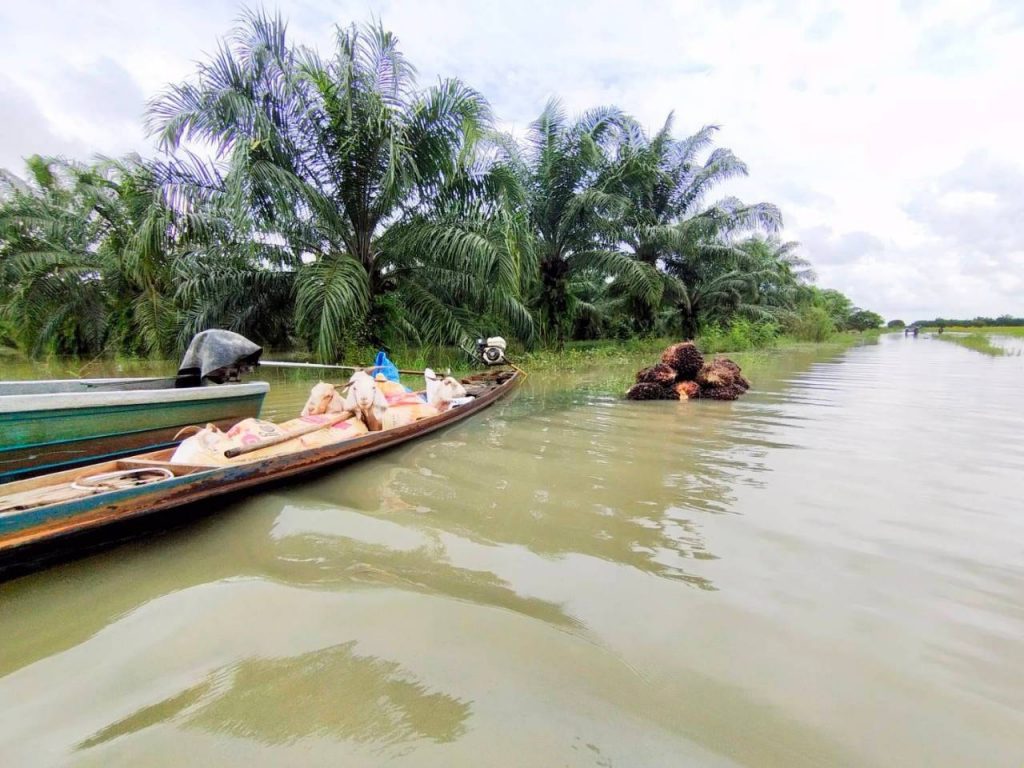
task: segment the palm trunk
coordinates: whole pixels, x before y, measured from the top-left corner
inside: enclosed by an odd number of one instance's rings
[[[679,305],[679,310],[683,335],[686,340],[695,340],[698,334],[699,329],[697,319],[697,314],[690,308],[683,305]]]
[[[565,338],[565,326],[567,321],[568,307],[567,286],[569,267],[565,261],[556,254],[543,260],[540,265],[542,282],[542,306],[547,317],[548,325],[554,325],[556,336],[556,346],[559,351],[564,350]]]

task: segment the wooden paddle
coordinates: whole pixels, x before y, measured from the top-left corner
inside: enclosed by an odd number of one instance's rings
[[[353,417],[354,413],[347,411],[342,411],[335,419],[321,424],[311,425],[298,429],[286,434],[266,438],[244,446],[229,449],[224,452],[225,458],[234,458],[264,448],[274,446],[329,427]]]

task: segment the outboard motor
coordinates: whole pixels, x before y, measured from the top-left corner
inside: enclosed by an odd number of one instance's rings
[[[241,375],[257,366],[262,352],[262,348],[241,335],[230,331],[215,329],[201,332],[194,337],[183,358],[177,376],[176,387],[190,387],[199,386],[207,380],[217,384],[239,380]]]
[[[488,366],[502,365],[507,363],[506,353],[507,343],[505,339],[501,337],[490,337],[486,339],[481,338],[477,339],[477,352],[480,359]]]

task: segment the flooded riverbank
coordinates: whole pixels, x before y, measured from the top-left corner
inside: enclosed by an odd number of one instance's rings
[[[794,350],[742,359],[755,388],[737,403],[627,403],[618,397],[632,371],[608,368],[531,376],[515,397],[450,430],[339,471],[228,504],[218,514],[181,528],[0,585],[0,751],[12,765],[667,765],[1018,765],[1024,753],[1024,566],[1024,507],[1018,495],[1024,466],[1023,357],[992,358],[923,337],[889,336],[841,354]],[[314,378],[274,373],[265,415],[278,419],[298,411]]]

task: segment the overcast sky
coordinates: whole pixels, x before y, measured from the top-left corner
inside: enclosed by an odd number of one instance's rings
[[[860,305],[903,319],[1024,312],[1024,0],[861,2],[855,3],[725,0],[710,2],[519,2],[285,0],[265,5],[288,18],[292,39],[328,51],[334,25],[378,17],[396,34],[424,84],[440,76],[458,76],[485,94],[505,127],[522,128],[534,118],[548,98],[557,94],[573,113],[598,104],[617,104],[655,130],[673,110],[679,135],[711,123],[720,125],[719,144],[730,148],[750,165],[751,176],[720,190],[749,202],[771,201],[784,211],[786,238],[801,241],[824,286],[839,288]],[[35,153],[72,156],[154,151],[142,128],[144,102],[169,82],[184,78],[233,24],[243,4],[221,0],[46,0],[42,2],[0,2],[0,166],[20,172],[23,157]]]

